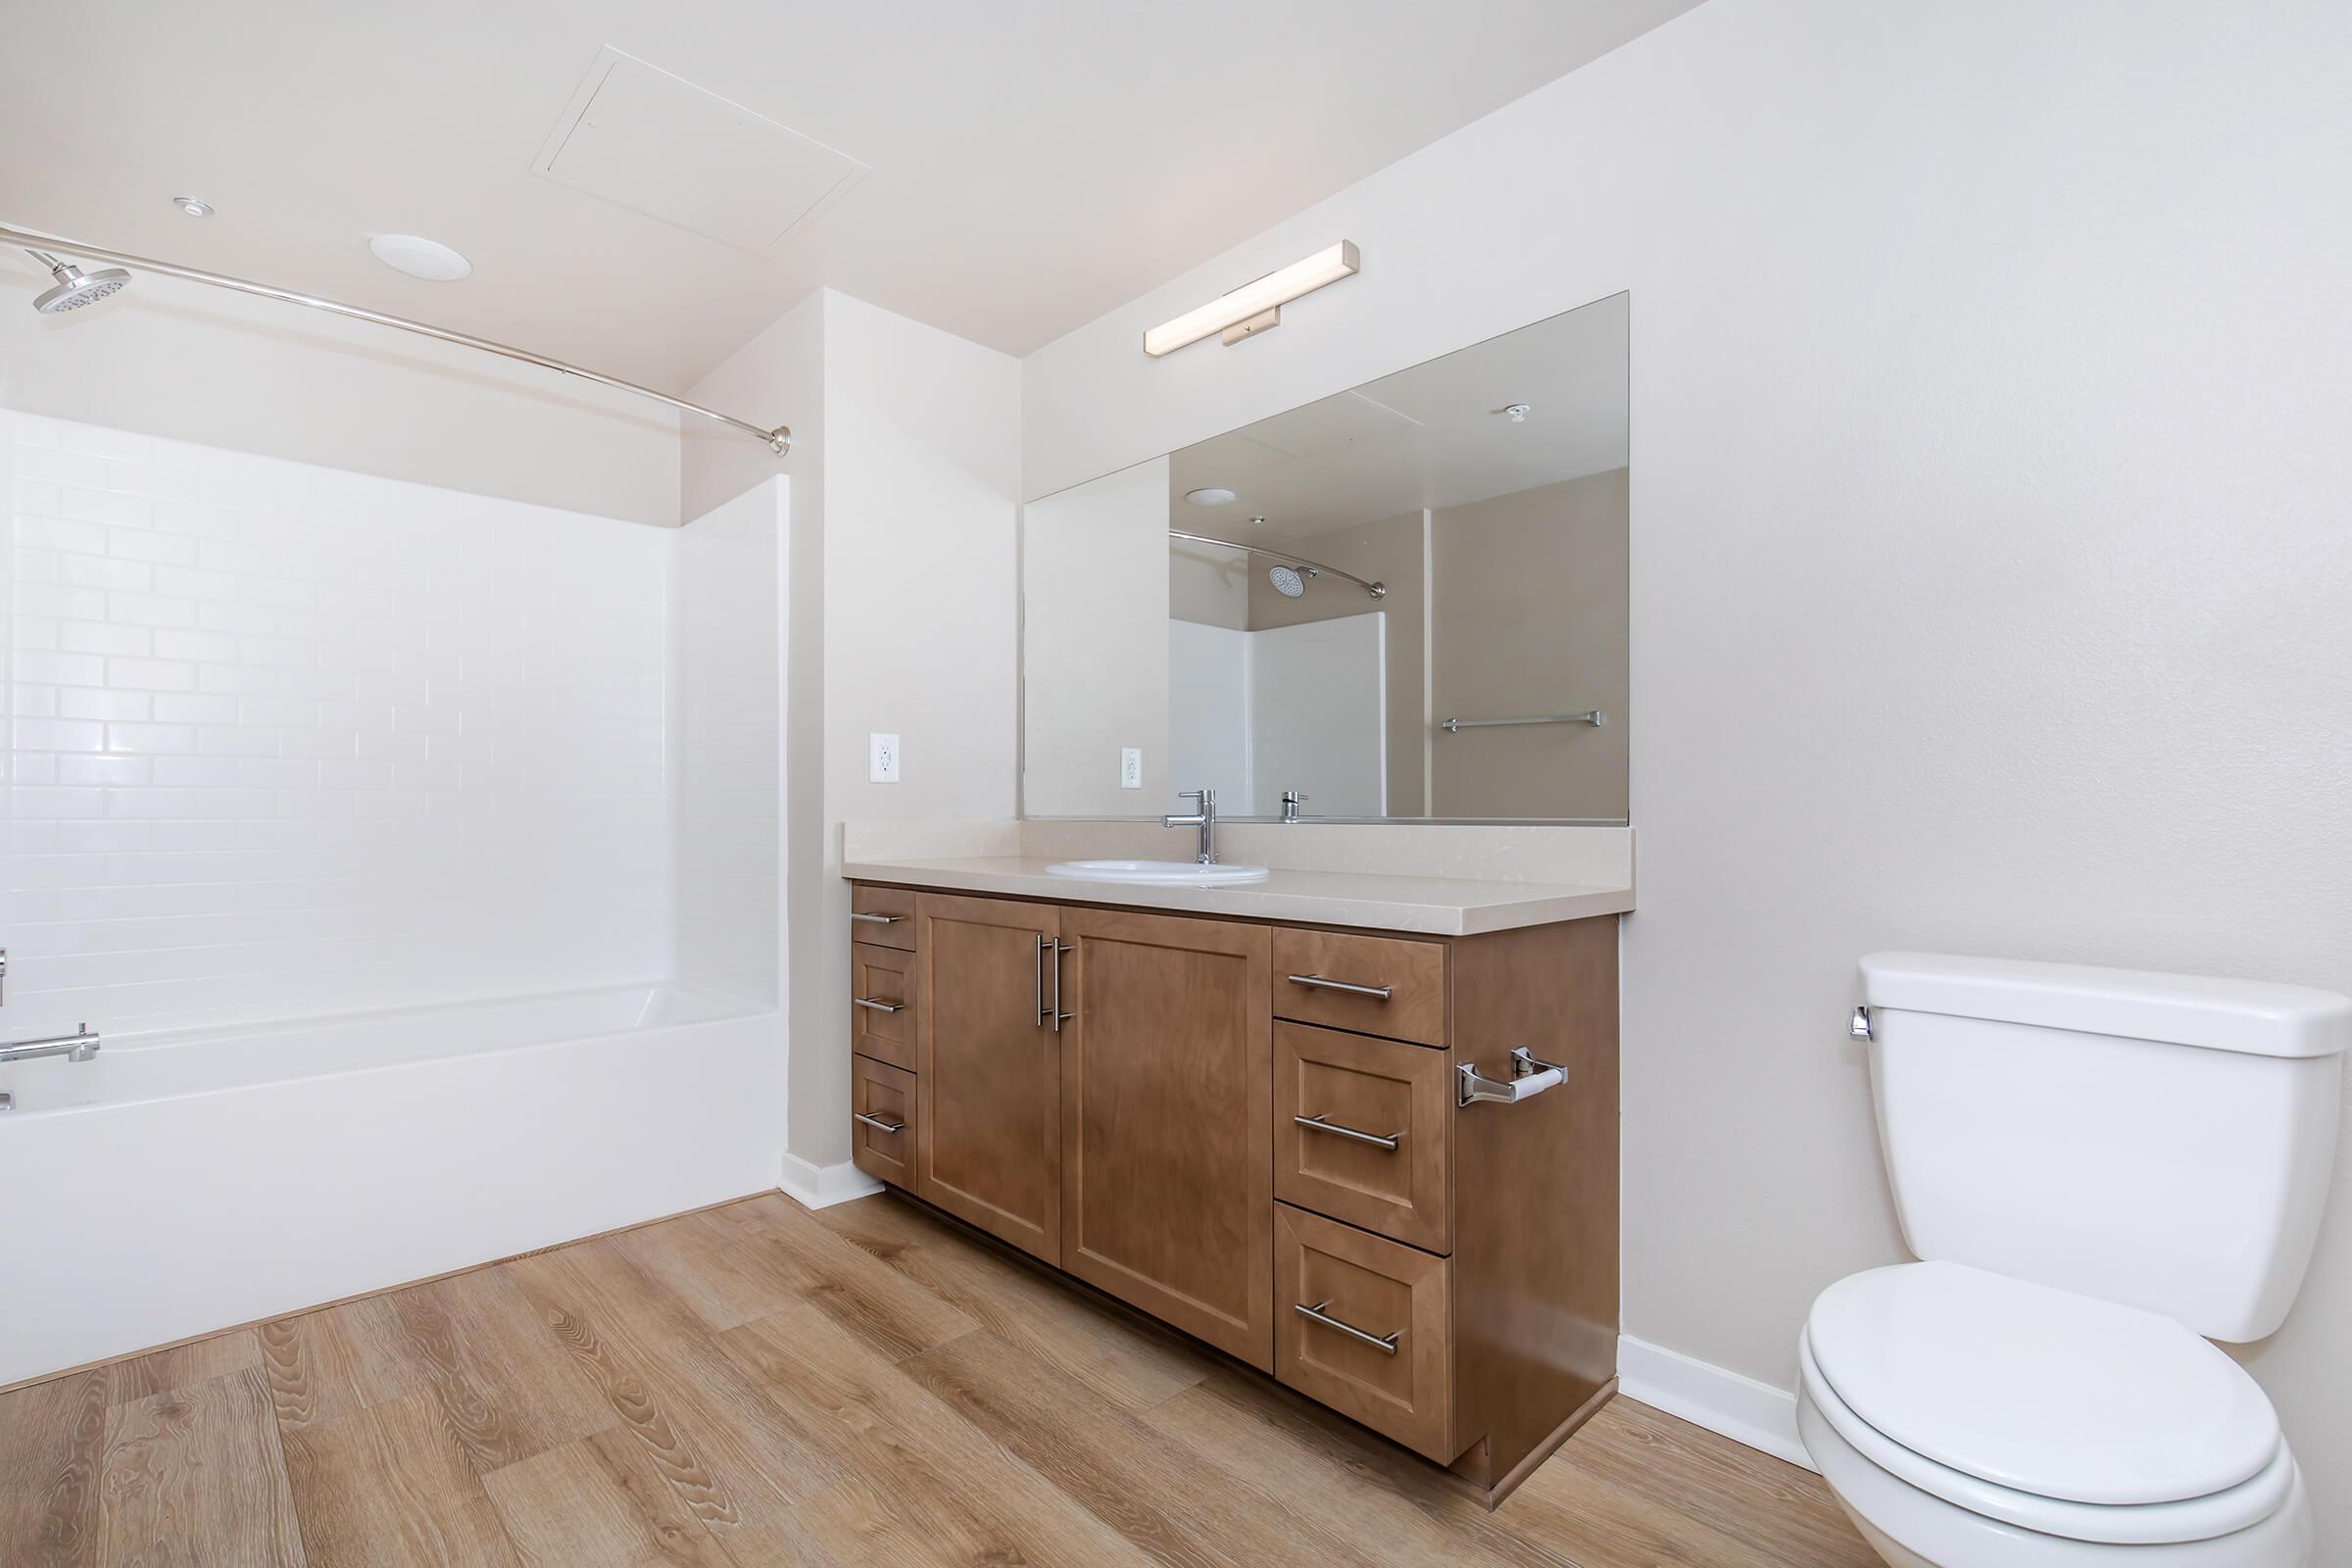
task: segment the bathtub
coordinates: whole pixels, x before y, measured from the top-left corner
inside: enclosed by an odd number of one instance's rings
[[[0,1064],[0,1086],[16,1102],[0,1115],[0,1386],[775,1187],[784,1133],[779,1015],[690,987],[660,983],[267,1024],[106,1036],[97,1057]]]

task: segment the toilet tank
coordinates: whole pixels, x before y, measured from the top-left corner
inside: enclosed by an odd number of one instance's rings
[[[2242,1343],[2274,1333],[2299,1292],[2330,1181],[2340,1111],[2342,1054],[2352,1042],[2352,999],[2285,985],[1927,954],[1882,952],[1860,961],[1872,1038],[1869,1050],[1881,1142],[1907,1243],[1921,1259],[1946,1259],[2164,1313],[2207,1337]]]

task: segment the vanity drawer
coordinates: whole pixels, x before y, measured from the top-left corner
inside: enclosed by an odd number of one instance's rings
[[[1447,1054],[1420,1047],[1283,1021],[1274,1025],[1274,1191],[1278,1199],[1437,1253],[1451,1251],[1447,1140],[1453,1122]]]
[[[1438,1047],[1446,1045],[1446,948],[1442,944],[1394,938],[1277,927],[1273,934],[1274,1011],[1278,1016]]]
[[[913,890],[856,883],[852,884],[852,918],[853,938],[856,942],[911,951],[916,947],[916,894]]]
[[[910,952],[858,942],[853,946],[852,984],[853,1052],[910,1072],[915,1068],[915,957]]]
[[[860,1057],[853,1057],[853,1159],[858,1168],[889,1184],[910,1191],[915,1187],[916,1075]]]
[[[1442,1464],[1455,1458],[1452,1430],[1451,1262],[1279,1202],[1275,1208],[1276,1335],[1275,1371],[1280,1381]]]

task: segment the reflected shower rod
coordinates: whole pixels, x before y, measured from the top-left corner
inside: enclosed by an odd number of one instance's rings
[[[1385,583],[1367,580],[1338,567],[1287,553],[1231,540],[1197,534],[1170,528],[1166,532],[1170,538],[1204,544],[1263,557],[1305,569],[1311,573],[1326,573],[1355,583],[1375,599],[1384,598],[1388,591]]]
[[[60,236],[0,224],[0,240],[33,252],[58,251],[74,257],[179,278],[336,314],[511,359],[644,397],[730,427],[765,442],[779,458],[790,452],[790,426],[767,428],[654,389],[492,340],[282,287],[78,242]]]

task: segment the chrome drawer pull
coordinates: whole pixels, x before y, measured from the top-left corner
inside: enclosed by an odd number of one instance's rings
[[[1457,1106],[1466,1106],[1478,1102],[1515,1103],[1541,1094],[1565,1082],[1566,1067],[1534,1058],[1528,1048],[1521,1047],[1510,1052],[1512,1079],[1506,1081],[1490,1078],[1479,1072],[1473,1064],[1463,1062],[1457,1066]]]
[[[1393,1356],[1397,1353],[1401,1330],[1383,1337],[1373,1335],[1327,1314],[1323,1309],[1330,1304],[1328,1299],[1311,1306],[1294,1303],[1294,1311],[1299,1315]]]
[[[856,1005],[887,1013],[894,1013],[902,1009],[905,1004],[893,1004],[872,999],[853,997],[852,1001]]]
[[[1290,974],[1287,978],[1294,984],[1313,988],[1330,990],[1371,998],[1384,1002],[1391,1000],[1392,988],[1384,986],[1370,986],[1335,980],[1316,975]]]
[[[1322,1116],[1294,1115],[1294,1121],[1298,1126],[1332,1134],[1392,1152],[1396,1152],[1403,1135],[1402,1131],[1385,1136],[1369,1133],[1328,1121]]]
[[[897,1134],[904,1131],[906,1125],[904,1121],[893,1122],[862,1112],[853,1112],[854,1119],[886,1133]]]
[[[874,912],[853,910],[851,916],[854,920],[883,924],[896,923],[907,917]]]

